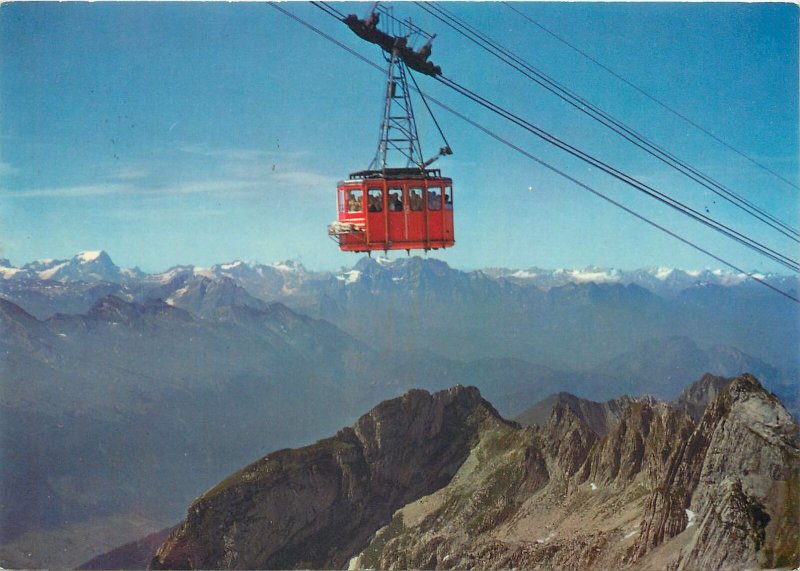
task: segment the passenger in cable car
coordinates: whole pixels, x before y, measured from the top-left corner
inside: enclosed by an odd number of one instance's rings
[[[422,210],[423,206],[423,202],[418,189],[412,189],[410,193],[409,201],[411,210],[416,211]]]
[[[355,192],[351,190],[352,191],[348,191],[347,208],[348,212],[360,212],[362,209],[361,205],[360,196],[359,196],[358,200],[355,196]]]
[[[453,207],[450,194],[447,192],[445,192],[445,207],[448,211],[453,209]]]
[[[389,199],[389,207],[390,211],[402,211],[403,207],[401,199],[398,196],[398,192],[391,192]]]
[[[430,210],[437,211],[441,209],[441,200],[440,193],[439,189],[433,188],[428,190],[428,209]]]
[[[381,212],[382,210],[381,198],[380,195],[370,194],[368,198],[368,212]]]

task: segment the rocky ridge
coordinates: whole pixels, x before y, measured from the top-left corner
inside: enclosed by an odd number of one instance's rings
[[[545,423],[526,427],[503,421],[474,389],[455,388],[432,396],[419,390],[383,404],[334,437],[303,449],[276,452],[227,479],[193,503],[186,522],[161,546],[152,568],[293,568],[344,567],[392,569],[423,568],[548,568],[571,569],[645,568],[689,569],[797,566],[800,561],[800,497],[800,437],[797,424],[777,400],[750,375],[742,375],[717,391],[706,378],[693,390],[696,405],[705,393],[711,399],[697,420],[686,409],[649,398],[631,399],[605,423],[606,434],[597,434],[597,412],[564,398],[556,399]]]
[[[458,387],[432,394],[416,389],[397,399],[384,402],[333,437],[304,448],[277,451],[231,476],[198,498],[189,509],[187,519],[160,548],[150,567],[157,569],[204,568],[341,568],[355,551],[365,544],[370,536],[390,520],[395,510],[446,485],[470,452],[480,432],[490,426],[509,426],[481,396],[477,389]]]

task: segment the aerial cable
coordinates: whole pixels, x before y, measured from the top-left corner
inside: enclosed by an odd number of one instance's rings
[[[727,236],[737,242],[775,261],[796,272],[800,272],[800,263],[721,223],[687,206],[681,202],[661,192],[618,170],[604,162],[565,142],[560,139],[450,79],[439,74],[435,79],[445,85],[489,110],[514,123],[545,141],[590,164],[662,203]]]
[[[444,133],[426,100],[424,93],[419,87],[412,73],[408,75],[412,80],[415,90],[419,95],[436,127],[445,145],[444,149],[442,149],[442,152],[447,151],[447,154],[452,154],[451,148],[444,134]]]
[[[466,88],[443,76],[439,75],[434,77],[447,86],[506,119],[511,121],[542,139],[558,147],[572,155],[596,167],[645,194],[730,238],[735,241],[780,264],[795,272],[800,272],[800,264],[796,261],[767,247],[759,242],[719,222],[648,186],[634,178],[618,170],[573,146],[566,143],[544,130],[537,127]]]
[[[327,11],[333,12],[334,15],[340,19],[342,19],[346,16],[328,3],[329,2],[321,1],[317,2],[313,1],[310,3],[314,5],[320,5]],[[316,6],[319,7],[321,6]]]
[[[744,275],[775,292],[795,302],[800,303],[800,299],[776,287],[752,273],[744,270],[721,257],[714,254],[700,246],[614,200],[602,193],[569,175],[565,172],[535,156],[453,109],[437,99],[427,95],[427,99],[434,103],[502,143],[555,173],[608,202],[698,251],[706,255],[739,273]],[[276,9],[374,68],[381,73],[385,73],[384,69],[374,62],[340,42],[318,28],[284,9],[274,2],[267,2],[270,6]]]
[[[727,188],[656,144],[582,97],[522,60],[481,32],[440,6],[428,3],[433,8],[466,29],[493,48],[488,48],[418,2],[416,3],[441,21],[500,59],[563,100],[616,132],[625,139],[672,167],[677,169],[690,178],[729,202],[795,241],[800,242],[795,236],[800,237],[800,233],[738,194]],[[508,61],[506,57],[523,66],[537,77],[532,77],[525,71]],[[777,224],[780,228],[761,217],[763,216]],[[491,50],[499,51],[507,57],[498,54]],[[724,195],[713,188],[709,184],[720,190]],[[751,212],[748,207],[758,213]],[[650,148],[642,147],[641,143]],[[795,235],[790,236],[787,231]]]
[[[525,150],[464,115],[432,97],[428,96],[430,100],[449,112],[498,141],[558,175],[568,180],[574,184],[588,191],[607,202],[623,210],[640,220],[719,262],[739,273],[744,275],[779,294],[799,304],[800,299],[758,277],[753,272],[748,272],[719,256],[629,208],[611,198]]]
[[[621,81],[663,108],[686,122],[735,153],[794,188],[800,189],[798,185],[737,149],[674,108],[650,94],[604,64],[547,28],[513,6],[513,3],[502,1],[506,6],[560,42],[564,44]]]
[[[656,144],[582,97],[567,88],[507,50],[487,36],[440,6],[428,2],[424,3],[416,2],[423,9],[468,39],[572,106],[611,129],[628,141],[669,166],[678,170],[688,177],[732,204],[796,242],[800,243],[800,233],[764,210],[717,182]],[[468,31],[457,28],[450,22],[454,22]]]

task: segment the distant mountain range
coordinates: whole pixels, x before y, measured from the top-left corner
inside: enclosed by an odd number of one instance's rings
[[[266,265],[238,261],[201,268],[179,265],[157,275],[119,268],[102,252],[84,252],[67,261],[45,260],[14,268],[0,259],[0,295],[41,319],[60,313],[85,313],[101,297],[111,294],[129,301],[144,302],[158,300],[202,314],[228,299],[233,304],[259,308],[276,300],[303,314],[330,321],[356,337],[382,347],[401,342],[406,350],[423,351],[436,346],[435,353],[459,360],[502,357],[517,358],[561,369],[592,367],[653,337],[687,336],[703,347],[728,344],[784,370],[797,370],[796,342],[800,317],[795,304],[740,275],[719,271],[691,272],[661,268],[628,272],[590,268],[584,271],[505,270],[459,271],[438,260],[413,257],[394,260],[363,258],[352,268],[336,272],[313,272],[292,261]],[[799,291],[797,277],[768,275],[763,278],[789,291]]]
[[[13,266],[7,259],[0,259],[0,279],[13,280],[47,280],[61,282],[104,282],[127,283],[141,280],[167,282],[181,274],[189,274],[210,278],[230,277],[245,287],[259,285],[252,293],[289,293],[310,279],[315,281],[333,279],[347,285],[375,278],[377,266],[383,267],[395,282],[402,282],[407,276],[407,267],[416,263],[414,258],[364,258],[352,268],[331,272],[311,272],[298,262],[286,261],[269,264],[250,263],[238,260],[232,262],[216,264],[206,268],[189,265],[175,266],[161,273],[147,274],[137,268],[129,269],[116,266],[106,251],[82,251],[69,260],[45,259],[27,263],[20,267]],[[545,269],[533,267],[525,269],[490,268],[464,273],[484,275],[495,280],[502,279],[520,285],[532,285],[544,290],[571,284],[634,284],[659,294],[673,294],[685,289],[695,287],[740,285],[748,280],[748,276],[742,273],[718,269],[686,270],[664,267],[624,270],[591,266],[583,269]],[[752,273],[758,278],[774,284],[786,284],[796,288],[797,278],[770,273]],[[440,276],[452,270],[444,263],[431,258],[425,260]]]
[[[135,512],[152,518],[161,528],[173,523],[188,500],[236,467],[275,448],[305,444],[351,422],[366,407],[414,388],[440,390],[458,383],[476,386],[507,418],[518,415],[547,395],[565,391],[597,402],[624,394],[674,400],[683,386],[707,373],[727,377],[752,372],[796,414],[800,411],[796,349],[800,335],[800,315],[794,305],[760,286],[731,279],[712,283],[697,282],[667,296],[634,283],[568,283],[544,287],[498,270],[462,272],[438,260],[413,257],[393,261],[365,258],[342,272],[312,272],[293,262],[264,265],[234,262],[203,269],[180,265],[158,275],[118,268],[104,252],[85,252],[68,261],[45,260],[17,268],[0,260],[0,466],[0,542],[0,566],[43,566],[48,559],[17,559],[24,533],[67,531],[63,537],[87,537],[75,526]],[[76,565],[111,546],[87,544],[58,549],[64,565]]]

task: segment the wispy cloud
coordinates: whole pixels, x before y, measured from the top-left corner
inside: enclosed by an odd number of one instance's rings
[[[127,169],[122,169],[112,175],[112,178],[123,180],[136,180],[143,179],[147,177],[151,174],[149,170],[142,168],[125,168]]]
[[[322,187],[330,190],[336,183],[336,178],[319,174],[314,172],[306,171],[289,171],[287,172],[279,171],[274,173],[272,178],[281,183],[291,186],[300,190],[305,189]]]
[[[264,188],[265,183],[257,181],[233,180],[206,180],[204,181],[194,181],[165,186],[158,189],[160,192],[168,194],[211,194],[237,192],[247,191]]]
[[[178,150],[185,153],[239,163],[246,162],[254,163],[259,162],[296,161],[301,160],[308,157],[308,153],[303,151],[269,150],[253,148],[217,148],[202,144],[191,144],[181,146]]]
[[[17,174],[19,171],[19,169],[4,161],[0,161],[0,176],[5,176]]]
[[[117,184],[96,184],[94,185],[71,186],[65,187],[57,187],[23,190],[5,193],[6,197],[17,198],[38,198],[42,197],[55,198],[80,198],[90,196],[97,196],[126,193],[131,191],[131,187],[127,185]]]

